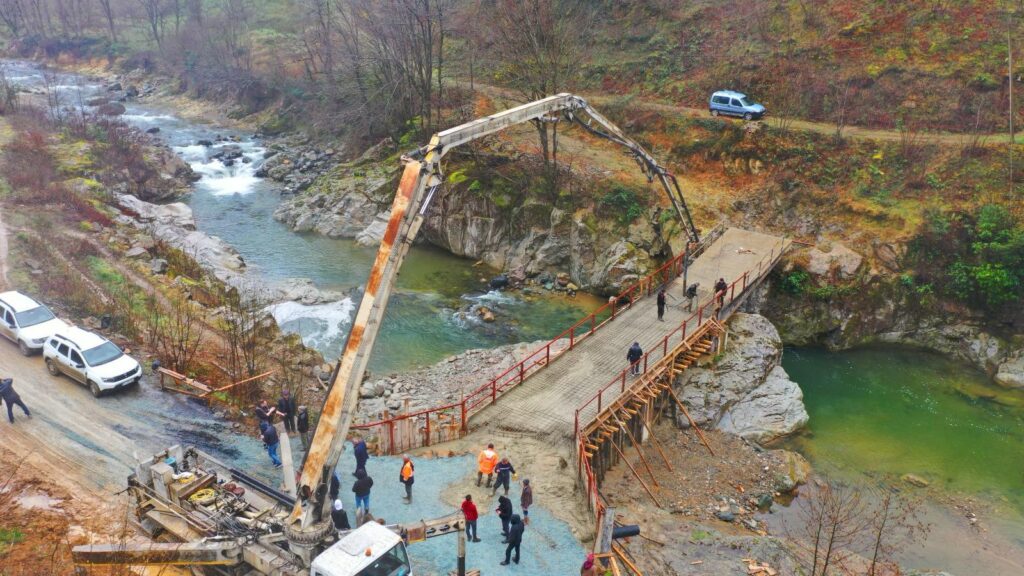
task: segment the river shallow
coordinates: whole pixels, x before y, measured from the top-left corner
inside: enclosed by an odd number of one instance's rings
[[[909,494],[927,496],[922,515],[933,526],[931,534],[907,548],[900,560],[916,568],[943,568],[961,575],[1024,573],[1024,393],[994,386],[984,374],[939,355],[901,347],[888,347],[832,353],[816,349],[787,349],[782,364],[802,389],[810,421],[807,430],[786,442],[785,447],[804,453],[819,474],[864,487],[880,485],[895,486]],[[926,490],[911,487],[899,479],[910,472],[931,482]],[[953,508],[954,504],[977,509],[980,527],[972,527],[964,511]],[[779,509],[781,517],[795,520],[794,510]]]

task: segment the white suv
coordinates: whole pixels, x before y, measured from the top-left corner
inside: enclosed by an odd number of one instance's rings
[[[55,334],[46,341],[43,351],[46,367],[51,375],[58,376],[62,373],[88,386],[93,395],[98,397],[105,392],[138,383],[142,375],[141,366],[135,359],[125,354],[118,346],[101,336],[76,327],[71,327]]]
[[[17,291],[0,292],[0,334],[17,343],[22,353],[27,356],[39,351],[43,347],[45,340],[59,330],[66,329],[68,325],[59,319],[44,305]]]

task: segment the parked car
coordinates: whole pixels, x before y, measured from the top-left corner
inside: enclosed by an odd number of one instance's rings
[[[709,111],[712,116],[727,115],[741,117],[747,120],[754,120],[762,118],[766,113],[766,108],[759,103],[755,103],[742,93],[729,90],[715,91],[710,98]]]
[[[142,369],[138,361],[126,354],[116,345],[100,335],[75,327],[70,327],[56,333],[47,340],[43,348],[43,354],[47,369],[52,376],[64,374],[89,387],[92,394],[97,397],[106,392],[138,383],[142,375]]]
[[[28,296],[16,291],[0,292],[0,333],[17,344],[24,355],[28,356],[41,350],[46,339],[58,331],[67,328],[67,324],[55,316],[47,307]]]

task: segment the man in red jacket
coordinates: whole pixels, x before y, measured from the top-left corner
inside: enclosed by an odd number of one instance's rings
[[[461,506],[462,511],[465,517],[466,523],[466,537],[468,541],[477,542],[481,541],[477,536],[477,527],[478,511],[472,499],[471,495],[466,495],[464,501]]]

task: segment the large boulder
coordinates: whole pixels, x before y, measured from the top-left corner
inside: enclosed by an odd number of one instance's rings
[[[108,102],[96,107],[96,113],[105,116],[119,116],[125,113],[126,109],[124,105],[116,102]]]
[[[835,268],[840,278],[848,279],[853,277],[862,264],[863,258],[860,254],[839,243],[833,243],[830,251],[826,252],[813,247],[808,253],[809,262],[807,268],[810,273],[819,276],[826,276]]]
[[[1003,386],[1011,388],[1024,388],[1024,352],[1019,352],[1016,356],[1005,361],[1000,364],[994,378],[995,382]]]
[[[775,366],[768,375],[763,384],[753,390],[726,410],[717,425],[720,430],[732,433],[758,443],[767,443],[790,434],[801,429],[807,424],[809,417],[803,404],[803,394],[798,384],[790,380],[788,375],[781,366]]]

